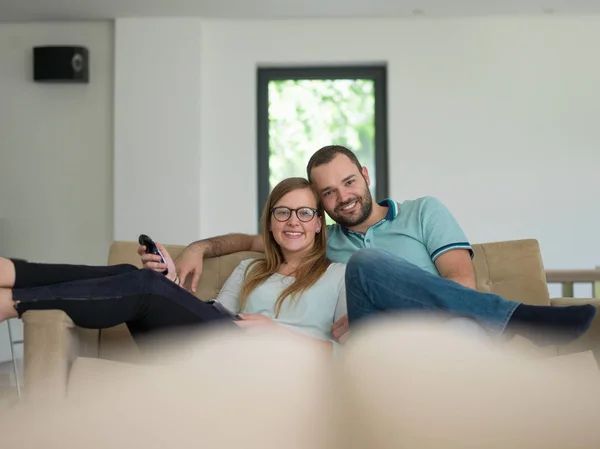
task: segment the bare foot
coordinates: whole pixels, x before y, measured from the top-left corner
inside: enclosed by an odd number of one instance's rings
[[[0,322],[4,321],[11,318],[17,318],[18,316],[13,299],[12,290],[7,288],[0,288]]]
[[[0,257],[0,288],[13,288],[15,281],[15,268],[13,262],[9,259],[4,258]]]

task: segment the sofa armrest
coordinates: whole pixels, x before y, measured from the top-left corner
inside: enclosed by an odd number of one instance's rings
[[[570,344],[559,347],[559,354],[567,354],[577,352],[581,352],[589,350],[593,351],[596,360],[600,362],[600,310],[599,310],[598,311],[589,329],[581,338]],[[555,307],[561,307],[575,305],[580,305],[589,304],[593,305],[598,309],[600,308],[600,299],[588,298],[551,298],[551,305]]]
[[[589,304],[593,305],[598,308],[600,308],[600,299],[594,298],[582,298],[562,297],[557,298],[551,298],[551,302],[552,306],[559,306],[582,305]]]
[[[62,398],[66,395],[69,370],[72,362],[78,356],[98,357],[98,331],[78,328],[64,311],[54,310],[33,310],[25,313],[22,317],[24,328],[24,394],[27,399],[36,399],[43,398],[52,400]]]

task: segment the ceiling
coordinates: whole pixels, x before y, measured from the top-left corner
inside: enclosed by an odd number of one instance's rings
[[[307,18],[330,17],[400,17],[423,16],[430,17],[501,15],[541,15],[545,14],[568,15],[600,14],[600,0],[0,0],[0,21],[56,20],[81,20],[110,19],[119,17],[194,16],[225,18]]]

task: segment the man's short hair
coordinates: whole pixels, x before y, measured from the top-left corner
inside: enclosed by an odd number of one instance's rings
[[[332,161],[337,155],[342,154],[349,158],[356,166],[360,171],[362,167],[354,153],[346,147],[339,145],[331,145],[323,147],[313,154],[307,165],[307,175],[308,179],[312,184],[311,173],[313,168],[326,164]]]

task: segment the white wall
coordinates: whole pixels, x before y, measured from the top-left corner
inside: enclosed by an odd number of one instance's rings
[[[80,261],[84,263],[98,263],[106,260],[108,242],[112,241],[112,121],[113,35],[111,22],[87,23],[50,23],[0,24],[0,189],[2,201],[0,215],[3,219],[2,254],[44,261]],[[32,46],[71,44],[87,46],[90,52],[90,84],[45,84],[32,82]]]
[[[552,18],[381,20],[241,21],[186,19],[119,19],[116,24],[113,98],[113,26],[109,23],[34,23],[0,24],[0,254],[44,261],[104,263],[111,239],[134,239],[143,231],[164,242],[182,243],[230,231],[254,232],[256,221],[256,67],[261,65],[358,63],[381,62],[388,63],[390,175],[391,196],[398,200],[429,194],[439,196],[452,209],[473,242],[530,237],[539,238],[547,268],[590,267],[599,263],[600,241],[595,235],[600,223],[598,170],[600,135],[600,89],[600,63],[594,56],[600,43],[600,18]],[[76,43],[91,48],[91,83],[87,85],[44,85],[31,82],[31,46],[54,43]],[[114,138],[114,192],[111,170]]]
[[[113,26],[108,22],[56,23],[0,23],[0,255],[42,261],[93,263],[105,263],[112,234],[112,144]],[[86,45],[90,52],[90,83],[78,85],[68,84],[41,84],[32,82],[32,47],[38,45],[62,45]],[[7,359],[6,331],[4,323],[0,329],[0,361]],[[13,328],[20,335],[20,322],[15,322]]]
[[[200,202],[200,131],[201,23],[200,19],[118,19],[115,26],[115,123],[114,146],[115,155],[114,182],[114,227],[116,240],[136,240],[140,233],[144,233],[161,242],[186,244],[199,238]]]
[[[598,171],[600,164],[600,88],[600,61],[593,56],[600,45],[600,18],[506,18],[498,19],[413,20],[207,21],[203,22],[201,49],[202,65],[200,236],[206,237],[231,231],[254,232],[256,220],[256,98],[255,75],[257,66],[296,64],[322,64],[388,62],[390,195],[397,200],[427,195],[439,196],[455,214],[472,242],[534,237],[540,241],[547,268],[589,268],[600,263],[600,219]]]

